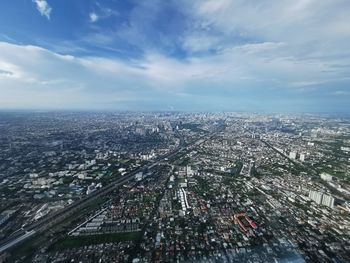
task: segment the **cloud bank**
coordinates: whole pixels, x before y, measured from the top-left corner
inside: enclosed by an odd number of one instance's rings
[[[344,0],[300,0],[291,2],[286,0],[276,2],[271,0],[260,1],[198,0],[190,1],[140,1],[124,8],[99,5],[85,14],[86,26],[76,39],[64,39],[53,48],[27,44],[0,43],[0,104],[10,107],[35,107],[117,109],[168,109],[169,105],[176,110],[236,110],[281,111],[348,111],[350,63],[350,51],[347,46],[350,41],[350,3]]]

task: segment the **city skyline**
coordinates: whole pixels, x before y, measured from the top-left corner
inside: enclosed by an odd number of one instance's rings
[[[346,1],[324,1],[302,0],[294,2],[252,1],[181,1],[66,1],[35,0],[31,1],[14,1],[4,0],[0,4],[0,109],[43,109],[163,111],[231,111],[282,112],[331,112],[350,113],[348,104],[350,97],[349,78],[350,54],[347,47],[350,42],[350,4]]]
[[[298,115],[284,114],[149,112],[0,112],[0,262],[58,263],[63,262],[279,262],[349,262],[350,230],[350,126],[349,119],[310,114]]]

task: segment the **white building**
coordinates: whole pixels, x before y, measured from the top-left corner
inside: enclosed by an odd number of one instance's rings
[[[333,208],[334,206],[334,198],[331,196],[324,194],[323,193],[322,201],[322,205],[329,206],[327,207]]]
[[[329,182],[332,181],[332,176],[326,173],[322,173],[320,176],[322,180]]]
[[[321,193],[321,192],[310,190],[309,194],[309,198],[318,204],[321,204],[329,207],[332,208],[334,207],[334,203],[335,199],[331,196],[326,194]]]
[[[136,174],[135,177],[136,181],[141,181],[143,177],[143,174],[144,173],[140,172]]]
[[[322,202],[322,193],[316,191],[310,190],[309,194],[309,198],[314,201],[318,204],[321,204]]]
[[[297,153],[292,151],[291,151],[289,155],[289,158],[292,159],[296,159],[296,157]]]

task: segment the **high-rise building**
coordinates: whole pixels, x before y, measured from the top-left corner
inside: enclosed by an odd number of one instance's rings
[[[309,193],[309,198],[318,204],[321,204],[329,207],[332,208],[334,207],[334,203],[335,199],[331,196],[326,194],[321,193],[321,192],[310,190]]]
[[[301,162],[304,162],[305,160],[305,154],[303,153],[301,153],[299,158]]]
[[[322,202],[322,193],[321,193],[317,191],[310,190],[309,194],[309,198],[314,201],[318,204],[321,204]]]
[[[292,159],[296,159],[296,157],[297,153],[292,151],[291,151],[289,155],[289,158]]]
[[[329,206],[327,207],[333,208],[334,206],[334,198],[331,196],[324,194],[323,193],[322,201],[322,205]]]

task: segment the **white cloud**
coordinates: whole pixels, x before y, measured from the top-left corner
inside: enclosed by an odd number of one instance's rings
[[[90,22],[94,23],[100,20],[110,18],[114,16],[119,16],[119,12],[118,11],[101,5],[100,3],[96,2],[97,10],[97,12],[90,12],[89,14],[89,18]]]
[[[148,53],[143,59],[125,62],[120,60],[96,57],[89,57],[81,58],[69,55],[61,55],[36,46],[24,46],[0,42],[0,105],[8,105],[12,103],[15,106],[27,105],[29,107],[86,107],[90,105],[98,107],[110,107],[107,105],[123,105],[127,103],[147,100],[151,101],[158,97],[183,98],[182,94],[187,94],[186,99],[190,100],[199,95],[202,89],[206,90],[205,96],[209,94],[220,96],[223,91],[231,91],[248,87],[258,87],[264,89],[262,85],[299,88],[303,86],[316,86],[337,77],[338,72],[327,71],[331,65],[308,59],[302,60],[284,56],[276,56],[276,52],[282,48],[284,44],[271,42],[256,44],[249,44],[236,48],[227,49],[215,55],[204,57],[193,57],[182,61],[155,53]],[[15,97],[21,98],[16,102]]]
[[[99,20],[99,16],[95,13],[93,12],[89,14],[90,19],[90,23],[91,21],[93,23],[98,21]]]
[[[8,106],[17,107],[93,107],[108,107],[116,104],[125,106],[125,103],[148,100],[152,101],[157,97],[170,96],[175,99],[179,94],[185,94],[186,86],[206,78],[213,78],[207,74],[222,74],[219,69],[213,70],[210,61],[195,61],[183,62],[157,54],[149,54],[144,59],[125,63],[119,60],[95,57],[80,58],[72,56],[61,55],[36,46],[24,46],[0,42],[0,103],[2,107]],[[218,69],[226,65],[217,65]]]
[[[350,91],[338,90],[334,92],[330,95],[339,96],[350,96]]]
[[[112,16],[119,16],[119,12],[117,10],[106,7],[102,5],[98,2],[96,2],[96,4],[99,10],[100,15],[99,16],[103,18],[108,18]]]
[[[260,54],[264,52],[276,52],[276,51],[281,49],[282,48],[286,48],[284,43],[278,42],[262,42],[260,43],[250,43],[237,46],[236,45],[233,49],[249,54]]]
[[[275,49],[277,56],[300,58],[302,60],[306,58],[334,60],[338,60],[342,57],[348,57],[350,53],[347,45],[350,41],[350,5],[348,0],[326,0],[322,1],[310,0],[299,0],[295,1],[281,0],[277,2],[272,0],[261,1],[229,0],[193,0],[191,5],[186,5],[186,1],[182,1],[183,9],[189,9],[191,13],[191,19],[192,28],[187,30],[183,43],[184,48],[191,52],[195,50],[207,50],[239,48],[243,45],[255,52],[257,48],[270,48],[270,44],[274,45],[281,44],[281,49]]]
[[[185,37],[182,44],[185,49],[192,52],[196,52],[207,51],[211,49],[216,49],[220,46],[218,46],[220,40],[216,37],[208,35],[202,34],[190,34],[189,36]]]
[[[291,88],[292,87],[301,88],[306,87],[319,85],[325,83],[325,81],[320,81],[314,80],[316,81],[304,81],[294,82],[290,83]]]
[[[266,41],[294,43],[301,43],[305,44],[311,41],[320,41],[326,38],[329,41],[342,41],[346,38],[350,38],[350,28],[349,30],[350,17],[348,14],[350,7],[348,0],[325,0],[321,1],[313,0],[299,0],[295,1],[281,0],[277,2],[272,0],[260,1],[252,1],[238,0],[234,1],[228,0],[195,0],[193,10],[197,19],[204,21],[212,27],[228,36],[239,33],[255,39],[257,38]]]
[[[264,94],[269,89],[293,91],[304,88],[309,91],[328,86],[327,94],[332,94],[333,90],[346,91],[350,67],[348,43],[350,43],[350,21],[348,0],[298,0],[294,1],[282,0],[277,2],[272,0],[260,1],[232,0],[194,0],[189,4],[187,0],[176,1],[176,6],[184,15],[184,24],[178,28],[178,21],[169,30],[157,31],[156,24],[163,19],[158,19],[162,10],[161,2],[141,1],[138,7],[129,12],[126,23],[121,23],[117,30],[113,28],[106,29],[96,25],[91,26],[92,30],[78,42],[65,49],[54,49],[62,53],[74,53],[76,47],[87,48],[84,43],[94,44],[127,57],[131,53],[119,45],[120,39],[138,48],[142,55],[136,60],[128,60],[92,57],[63,56],[45,49],[33,46],[23,46],[0,42],[0,104],[8,102],[19,105],[14,98],[21,97],[21,103],[34,104],[45,102],[49,105],[97,105],[109,105],[116,102],[121,104],[132,101],[153,100],[163,101],[163,97],[195,99],[199,96],[215,96],[227,99],[224,94],[238,90],[253,89]],[[89,15],[89,21],[93,22],[119,15],[116,11],[98,5]],[[41,14],[49,18],[51,9],[45,0],[34,0]],[[177,50],[186,51],[177,56]]]
[[[244,75],[244,79],[265,80],[274,80],[266,83],[270,85],[278,84],[282,87],[291,87],[312,86],[316,88],[321,85],[327,85],[331,87],[333,82],[344,78],[349,75],[350,61],[349,62],[350,52],[346,46],[350,41],[350,15],[350,3],[346,0],[300,0],[294,1],[282,0],[277,2],[272,0],[261,1],[229,0],[194,0],[192,6],[186,8],[191,10],[193,27],[187,31],[182,43],[187,52],[218,50],[213,54],[208,52],[207,56],[198,58],[203,62],[211,63],[222,70],[215,70],[217,77],[228,78],[226,69],[230,68]],[[236,85],[239,77],[232,74],[229,79]],[[221,71],[226,73],[221,76]],[[186,2],[182,1],[184,7]]]
[[[33,0],[33,1],[36,5],[38,10],[42,16],[44,16],[48,19],[50,19],[50,14],[51,16],[52,9],[48,3],[44,0]]]
[[[158,91],[154,91],[152,84],[152,76],[142,69],[127,64],[117,60],[94,57],[80,58],[68,55],[61,55],[36,46],[24,46],[0,42],[0,107],[18,107],[73,108],[109,108],[122,107],[118,105],[136,101],[151,99]]]
[[[327,94],[348,92],[344,84],[348,81],[350,63],[347,45],[350,41],[349,27],[350,21],[345,10],[349,9],[342,0],[333,0],[315,1],[310,0],[296,1],[294,5],[290,1],[282,0],[277,2],[268,0],[263,2],[216,0],[199,1],[194,0],[191,21],[196,21],[175,42],[188,52],[186,57],[179,59],[160,52],[140,41],[148,36],[141,30],[143,23],[151,24],[157,12],[141,16],[138,12],[134,15],[141,27],[136,29],[127,27],[124,33],[102,30],[91,36],[97,45],[115,48],[113,40],[121,36],[128,39],[132,38],[132,43],[139,42],[144,56],[134,61],[108,58],[64,56],[36,46],[23,46],[0,42],[0,105],[13,105],[69,107],[88,107],[92,104],[96,107],[115,107],[115,102],[122,107],[131,102],[136,103],[148,100],[157,103],[174,99],[194,101],[201,96],[211,96],[225,100],[236,90],[241,90],[243,94],[249,89],[268,94],[268,89],[293,91],[304,88],[308,91],[327,86]],[[103,12],[90,13],[90,21],[95,22],[103,18]],[[334,1],[339,5],[340,11],[334,6]]]

